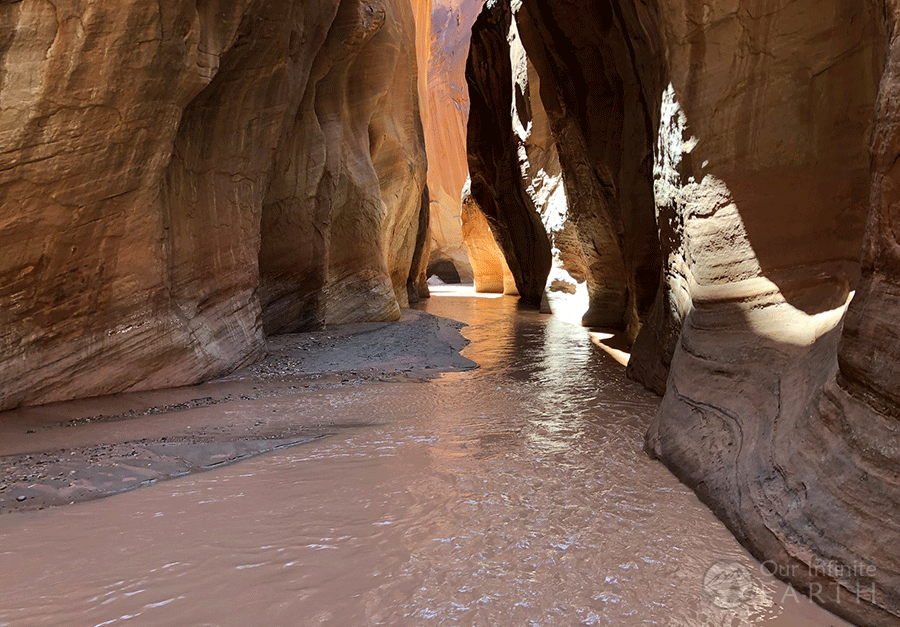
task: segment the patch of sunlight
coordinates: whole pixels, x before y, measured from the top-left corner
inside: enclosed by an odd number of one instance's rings
[[[578,282],[561,267],[553,267],[546,282],[545,296],[551,312],[563,321],[581,327],[581,320],[589,306],[589,298],[586,281]]]
[[[589,333],[593,343],[603,350],[624,367],[627,367],[630,357],[630,353],[626,349],[628,344],[621,341],[620,336],[611,333],[595,331],[590,331]]]
[[[442,285],[429,285],[429,290],[432,297],[466,297],[489,298],[500,298],[504,295],[501,293],[477,293],[473,284],[444,284]]]

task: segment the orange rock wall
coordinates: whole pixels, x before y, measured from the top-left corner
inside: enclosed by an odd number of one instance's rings
[[[259,358],[266,351],[262,325],[276,331],[340,321],[398,318],[414,253],[425,161],[418,111],[413,15],[408,0],[351,0],[199,2],[191,0],[100,2],[96,0],[25,1],[0,4],[0,277],[0,408],[129,390],[187,384],[208,378]]]

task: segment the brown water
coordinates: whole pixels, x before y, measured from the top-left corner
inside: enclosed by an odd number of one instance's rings
[[[437,296],[426,306],[430,312],[467,321],[471,344],[465,354],[483,367],[425,383],[376,384],[278,400],[279,412],[321,412],[368,424],[319,441],[91,503],[0,517],[0,626],[165,626],[448,625],[519,626],[529,625],[814,626],[846,624],[766,577],[708,510],[661,465],[642,453],[642,435],[659,399],[624,379],[621,366],[593,344],[587,331],[557,319],[516,309],[515,300]],[[719,561],[741,571],[733,604],[702,584],[708,569]],[[272,412],[263,398],[258,412]]]

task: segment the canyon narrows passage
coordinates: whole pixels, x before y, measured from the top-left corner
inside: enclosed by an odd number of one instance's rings
[[[846,624],[765,575],[716,518],[663,467],[642,454],[643,435],[660,400],[623,377],[621,365],[594,344],[587,330],[555,318],[517,309],[514,299],[444,296],[432,297],[427,311],[468,322],[465,355],[482,366],[427,382],[371,383],[314,391],[289,391],[276,397],[226,403],[221,413],[239,413],[246,424],[271,419],[273,411],[298,423],[309,418],[355,420],[361,425],[314,442],[95,502],[0,517],[0,626],[105,625],[336,625],[617,625],[838,627]],[[742,566],[754,581],[741,603],[723,610],[703,591],[705,571],[721,561]],[[195,425],[195,410],[180,414],[182,424]]]
[[[124,507],[146,514],[142,499],[176,499],[161,486],[66,511],[21,512],[93,498],[301,444],[323,456],[294,451],[256,460],[297,491],[279,507],[303,502],[285,459],[315,471],[358,450],[402,466],[395,496],[414,500],[381,549],[407,551],[392,574],[422,566],[427,591],[458,571],[432,550],[426,524],[474,525],[491,538],[494,496],[508,489],[518,502],[496,501],[522,515],[505,523],[526,539],[536,515],[559,546],[534,606],[549,612],[574,590],[621,622],[646,615],[720,624],[722,617],[677,578],[708,583],[762,621],[779,610],[747,575],[743,558],[706,571],[711,552],[665,530],[681,523],[651,514],[690,496],[663,468],[679,478],[748,551],[825,608],[864,627],[897,627],[900,615],[900,0],[0,0],[0,477],[0,501],[11,572],[51,578],[77,545],[51,554],[25,536],[29,528],[84,515],[83,540],[112,528],[94,513]],[[409,309],[427,299],[434,275],[507,298],[426,305],[472,323],[473,338],[504,331],[469,348],[483,369],[417,385],[383,385],[465,365],[456,323]],[[611,333],[631,384],[597,364],[581,329],[534,317],[580,301],[580,323]],[[353,526],[357,479],[380,491],[364,462],[335,473],[349,486],[345,503],[321,488],[321,520]],[[628,613],[640,586],[619,570],[660,573],[675,558],[678,567],[648,587],[677,580],[671,597]],[[245,547],[224,543],[197,561],[279,579]],[[242,478],[236,467],[172,483],[266,484],[265,472]],[[14,580],[10,610],[32,618],[52,609],[45,596],[23,603]],[[611,579],[566,580],[606,556],[616,556]],[[107,611],[99,592],[62,586],[89,613]],[[412,472],[406,454],[423,461],[438,455],[459,472]],[[491,576],[496,547],[474,545],[466,560]],[[476,590],[457,586],[468,612],[529,609],[470,601]],[[174,594],[96,621],[130,620],[130,612],[177,606]],[[319,370],[285,387],[274,381],[305,359]],[[476,495],[463,478],[484,478],[482,498],[458,500],[452,478]],[[373,602],[358,610],[376,621],[406,604]],[[357,360],[343,371],[328,360],[343,346],[357,349]],[[388,343],[415,365],[378,364]],[[529,575],[516,569],[508,580],[522,604]],[[418,621],[438,611],[411,591],[409,595]],[[569,515],[582,526],[570,544],[551,527],[567,528]],[[626,537],[629,526],[650,531],[635,544]],[[334,548],[321,541],[322,569]],[[288,547],[284,536],[256,547]],[[119,586],[108,570],[98,585]],[[40,416],[28,429],[16,417]]]

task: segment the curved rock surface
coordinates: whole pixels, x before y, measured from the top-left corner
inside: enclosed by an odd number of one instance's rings
[[[290,332],[323,324],[399,319],[399,307],[407,304],[407,284],[415,248],[425,171],[425,159],[421,124],[418,113],[417,68],[414,50],[414,22],[409,1],[343,0],[326,39],[312,63],[313,71],[290,129],[286,130],[286,148],[276,156],[275,175],[262,213],[262,245],[260,254],[261,292],[266,332]]]
[[[428,183],[431,194],[431,256],[436,260],[451,260],[464,280],[471,280],[473,271],[467,253],[462,230],[460,198],[468,173],[466,150],[466,123],[469,111],[469,98],[465,80],[465,66],[472,26],[485,0],[413,0],[416,15],[417,49],[420,77],[420,97],[426,147],[429,156]]]
[[[515,24],[540,84],[540,100],[547,113],[564,178],[569,213],[581,243],[595,242],[595,257],[586,253],[588,278],[595,277],[590,318],[626,326],[635,340],[628,374],[666,396],[648,436],[648,449],[688,482],[756,556],[780,563],[782,576],[832,610],[864,625],[896,625],[900,617],[900,533],[893,521],[900,501],[896,379],[900,269],[895,238],[898,94],[895,2],[794,1],[707,3],[694,0],[566,4],[542,0],[523,0],[514,13],[502,0],[489,9],[493,38],[473,36],[472,115],[483,115],[476,100],[493,101],[484,111],[521,110],[508,90],[516,65],[507,71],[503,54],[510,20]],[[519,145],[502,121],[482,122],[473,136],[470,118],[470,170],[480,177],[482,205],[502,246],[504,230],[522,229],[520,204],[512,156]],[[522,237],[503,251],[526,250],[531,241]],[[867,212],[869,219],[860,275],[860,251]],[[513,274],[543,271],[541,265],[522,270],[510,263]],[[885,33],[891,45],[884,73]]]
[[[473,271],[475,290],[481,293],[493,293],[518,294],[513,277],[486,218],[470,192],[470,185],[468,181],[463,191],[461,220],[462,224],[462,232]]]
[[[661,47],[659,34],[642,27],[633,33],[626,29],[625,20],[632,17],[631,25],[655,24],[647,9],[614,10],[597,6],[597,21],[579,19],[585,7],[546,2],[523,2],[513,11],[508,1],[488,5],[475,27],[470,52],[472,107],[469,122],[469,152],[473,194],[490,218],[493,208],[479,197],[479,185],[492,189],[498,203],[515,203],[521,195],[528,197],[519,213],[538,212],[541,228],[550,239],[554,268],[569,273],[568,282],[586,281],[590,307],[583,317],[584,325],[623,329],[634,339],[655,295],[660,269],[652,187],[652,139],[659,110],[656,93],[662,78],[662,62],[653,62]],[[521,246],[541,246],[539,237],[524,238],[503,248],[509,256],[528,255]],[[495,117],[511,110],[512,133]],[[521,230],[527,222],[520,218],[517,227],[506,221],[504,229]],[[506,155],[491,155],[503,141],[507,144]],[[479,33],[495,30],[491,38]],[[517,263],[509,262],[515,276]]]
[[[527,193],[521,176],[516,129],[517,118],[511,117],[514,89],[514,68],[509,41],[514,38],[515,25],[508,3],[499,2],[487,5],[474,23],[466,72],[471,107],[467,130],[467,143],[471,195],[477,208],[482,211],[515,281],[519,294],[524,301],[536,306],[540,305],[551,264],[551,245],[531,196]]]
[[[894,515],[898,494],[896,482],[878,480],[898,464],[888,455],[870,481],[861,479],[870,463],[854,452],[884,435],[871,414],[866,436],[851,429],[852,414],[832,410],[816,417],[833,379],[842,317],[858,280],[860,246],[869,197],[869,141],[882,52],[879,17],[873,6],[854,3],[778,2],[762,17],[754,18],[749,3],[736,12],[682,1],[659,6],[669,51],[670,85],[664,93],[655,179],[661,237],[669,259],[654,321],[644,329],[649,340],[636,345],[630,372],[659,390],[668,350],[672,351],[663,404],[648,437],[648,446],[702,497],[759,558],[777,561],[794,585],[835,611],[864,624],[894,625],[900,616],[898,568],[897,531],[883,522]],[[886,339],[869,337],[873,349]],[[868,573],[862,577],[846,576],[851,570]]]
[[[0,229],[0,409],[82,396],[186,384],[214,376],[259,358],[264,352],[263,329],[284,330],[337,321],[398,318],[415,248],[425,164],[417,104],[413,19],[409,0],[148,2],[137,0],[114,4],[85,0],[25,1],[0,4],[0,146],[0,185],[3,207]]]

